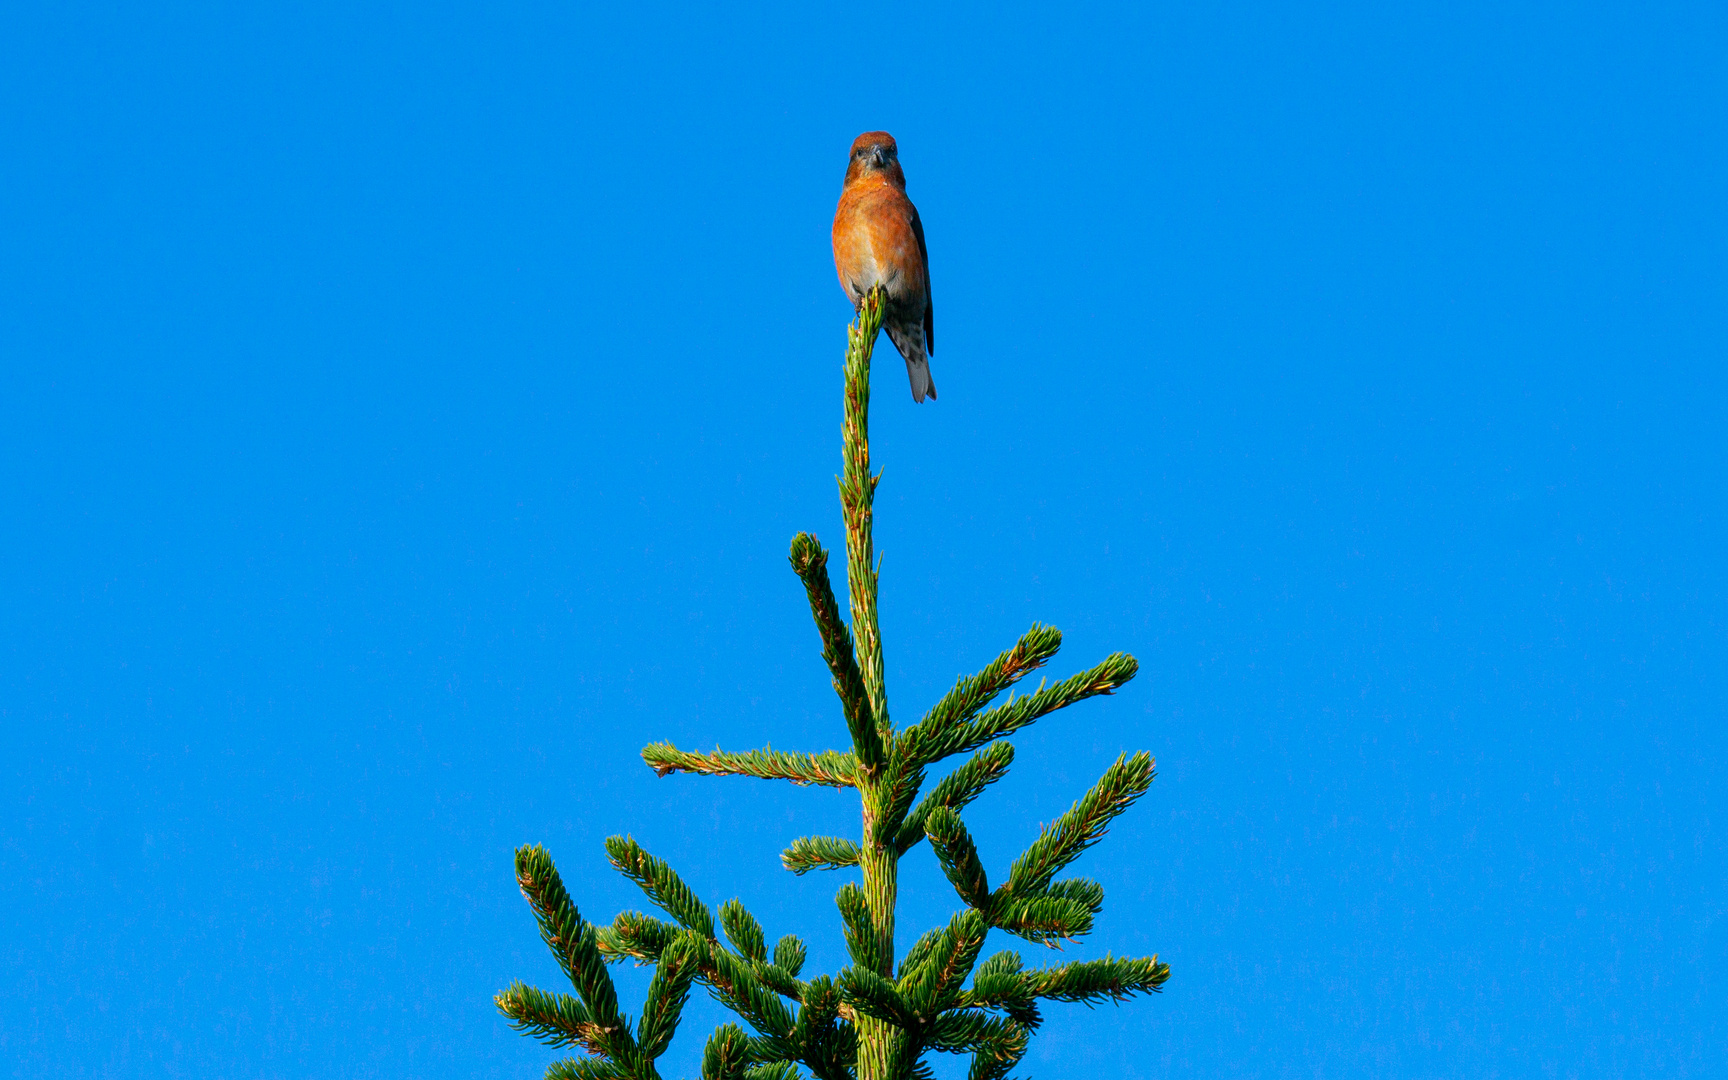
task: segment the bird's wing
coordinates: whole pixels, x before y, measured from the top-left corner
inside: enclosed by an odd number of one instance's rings
[[[933,302],[931,298],[931,292],[928,255],[924,231],[917,210],[908,200],[907,204],[910,212],[910,224],[918,242],[926,286],[926,308],[924,319],[926,353],[933,356]]]

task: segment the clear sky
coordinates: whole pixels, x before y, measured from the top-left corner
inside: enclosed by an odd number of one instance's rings
[[[1054,676],[1126,649],[1142,673],[1123,693],[1057,714],[1020,737],[1016,770],[969,814],[996,871],[1125,749],[1155,754],[1158,781],[1079,868],[1109,890],[1096,933],[1069,956],[1159,953],[1175,970],[1164,994],[1116,1008],[1053,1007],[1021,1073],[1038,1077],[1708,1077],[1728,1058],[1725,349],[1728,336],[1728,18],[1720,4],[1447,4],[815,6],[11,5],[0,38],[0,1074],[21,1077],[536,1077],[557,1054],[511,1032],[489,1000],[510,981],[558,982],[510,873],[514,845],[546,843],[592,919],[645,901],[605,866],[601,840],[628,831],[715,902],[742,895],[774,935],[804,933],[817,970],[842,964],[833,874],[792,878],[776,856],[794,835],[856,828],[843,795],[743,780],[656,779],[636,755],[646,742],[822,749],[845,738],[786,545],[803,528],[836,545],[843,300],[827,239],[850,139],[873,127],[893,132],[930,241],[941,400],[916,407],[885,339],[873,412],[888,691],[903,722],[1040,620],[1068,633]],[[906,865],[901,940],[949,916],[952,897],[923,848]],[[664,1071],[691,1076],[719,1010],[699,996]]]

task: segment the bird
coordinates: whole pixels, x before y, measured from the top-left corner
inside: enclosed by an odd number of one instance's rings
[[[914,402],[937,398],[927,359],[933,352],[933,314],[926,240],[919,214],[905,192],[905,179],[894,138],[883,130],[861,133],[853,142],[832,232],[833,253],[841,286],[857,311],[873,286],[884,286],[887,302],[882,324],[905,361]]]

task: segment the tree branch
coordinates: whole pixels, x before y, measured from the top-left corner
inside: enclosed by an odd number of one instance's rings
[[[614,836],[607,839],[605,846],[610,860],[616,869],[636,882],[653,903],[662,908],[682,925],[705,939],[714,940],[713,916],[708,908],[665,862],[649,854],[631,838]]]
[[[942,807],[934,811],[926,820],[926,831],[944,872],[963,901],[973,908],[986,909],[991,901],[987,876],[981,864],[975,845],[957,813],[950,808]]]
[[[781,855],[782,864],[788,870],[800,875],[816,869],[836,869],[858,865],[861,855],[860,847],[855,842],[837,837],[801,837],[794,840]]]
[[[1025,895],[1043,890],[1055,874],[1104,837],[1110,822],[1147,791],[1154,775],[1151,757],[1142,751],[1132,757],[1120,756],[1093,788],[1059,819],[1044,828],[1040,836],[1012,866],[1008,880],[999,892],[1003,895]]]
[[[923,718],[900,736],[904,754],[922,765],[937,759],[924,753],[925,746],[939,744],[945,733],[970,720],[996,697],[1048,661],[1060,648],[1062,636],[1056,628],[1034,624],[1014,646],[1000,655],[976,675],[959,679],[951,690],[927,712]]]
[[[1028,726],[1045,715],[1091,697],[1111,693],[1137,674],[1137,662],[1129,655],[1118,653],[1107,658],[1092,669],[991,710],[971,720],[921,732],[915,741],[910,730],[900,739],[906,753],[925,763],[932,763],[946,757],[971,750]]]
[[[828,751],[815,754],[784,752],[767,748],[739,753],[719,750],[708,752],[680,751],[668,742],[650,744],[642,750],[642,758],[661,777],[680,771],[709,775],[737,775],[768,779],[782,779],[801,785],[813,784],[840,788],[857,786],[858,764],[854,754]]]
[[[874,772],[884,761],[884,749],[862,673],[859,668],[851,635],[841,618],[827,568],[828,553],[812,534],[800,533],[792,540],[790,562],[803,584],[823,645],[823,657],[830,670],[834,688],[840,699],[859,765],[867,772]]]
[[[978,797],[987,785],[1001,778],[1014,758],[1014,747],[1008,742],[997,742],[980,752],[936,785],[907,817],[898,832],[895,842],[898,852],[904,854],[924,838],[926,821],[931,813],[942,806],[958,811]]]
[[[1170,968],[1155,956],[1148,958],[1105,958],[1100,960],[1071,962],[1067,964],[1028,971],[1021,975],[1028,990],[1037,997],[1060,1001],[1092,1003],[1124,1000],[1133,994],[1159,992],[1170,974]]]
[[[603,1046],[608,1056],[621,1057],[632,1053],[636,1047],[625,1019],[619,1012],[615,988],[597,947],[594,929],[581,917],[565,889],[550,856],[542,846],[536,845],[517,848],[515,860],[517,883],[534,912],[544,940],[577,991],[597,1030],[595,1046]]]

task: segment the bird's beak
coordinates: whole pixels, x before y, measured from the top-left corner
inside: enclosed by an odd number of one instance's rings
[[[885,166],[887,158],[884,148],[877,147],[872,150],[873,156],[873,160],[876,167],[880,168]]]

